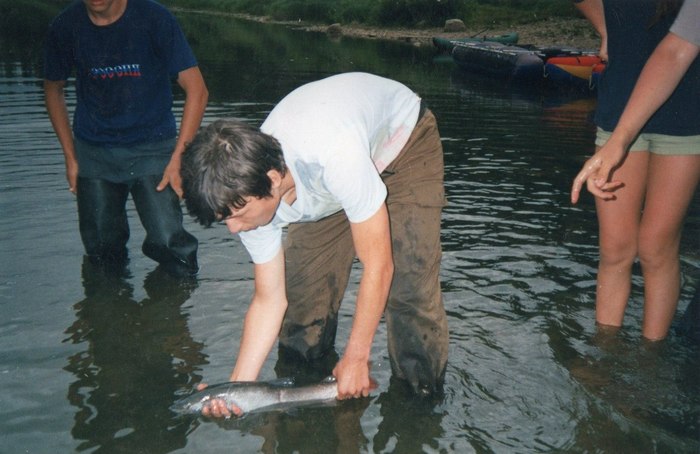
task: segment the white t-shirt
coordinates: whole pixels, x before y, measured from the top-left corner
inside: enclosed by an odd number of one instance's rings
[[[408,140],[416,124],[420,108],[420,98],[407,87],[396,81],[365,73],[346,73],[333,76],[299,87],[279,102],[261,126],[262,131],[276,138],[281,144],[286,164],[295,182],[296,200],[291,206],[282,201],[273,220],[267,225],[239,234],[255,263],[264,263],[275,257],[282,245],[282,229],[290,223],[316,221],[344,209],[349,220],[354,223],[365,221],[377,212],[388,194],[379,174],[394,160]]]
[[[700,0],[685,0],[681,9],[674,23],[670,29],[670,31],[684,39],[697,45],[700,45]]]

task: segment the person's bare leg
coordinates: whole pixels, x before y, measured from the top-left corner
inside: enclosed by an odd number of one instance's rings
[[[649,152],[630,152],[621,167],[614,172],[614,179],[624,181],[624,186],[615,192],[616,199],[607,201],[596,199],[596,208],[599,224],[599,238],[600,256],[597,280],[596,305],[596,320],[599,325],[621,327],[626,307],[630,295],[632,266],[637,255],[639,225],[646,184],[646,179],[649,157]]]
[[[666,336],[676,311],[680,292],[680,273],[679,248],[683,223],[690,202],[700,179],[700,155],[680,156],[652,155],[650,159],[646,200],[639,233],[639,254],[644,278],[645,294],[643,329],[643,336],[651,340],[660,340]]]

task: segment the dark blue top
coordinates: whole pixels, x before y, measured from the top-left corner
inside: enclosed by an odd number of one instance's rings
[[[77,102],[73,125],[74,135],[87,142],[109,146],[121,146],[138,143],[159,141],[175,137],[177,132],[172,106],[172,82],[180,72],[198,64],[184,35],[172,14],[162,6],[150,0],[128,0],[126,10],[120,19],[108,26],[96,26],[90,21],[83,1],[76,1],[64,10],[51,24],[46,44],[45,61],[45,79],[53,81],[67,80],[75,68]]]
[[[608,36],[608,50],[609,62],[603,75],[598,90],[598,104],[595,116],[595,124],[610,132],[615,128],[644,65],[660,41],[666,36],[675,16],[665,17],[656,23],[651,24],[656,11],[656,0],[604,0],[605,17]],[[684,136],[700,134],[700,59],[696,59],[671,97],[649,120],[642,132]],[[665,68],[673,72],[676,68]]]

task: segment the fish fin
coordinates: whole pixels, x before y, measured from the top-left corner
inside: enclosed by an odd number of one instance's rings
[[[336,381],[336,377],[332,375],[330,375],[321,380],[321,383],[325,384],[328,383],[335,383]]]

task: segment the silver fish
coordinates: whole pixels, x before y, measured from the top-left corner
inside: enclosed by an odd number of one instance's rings
[[[223,400],[229,406],[234,405],[240,408],[244,414],[258,411],[271,410],[331,401],[337,398],[337,384],[334,376],[329,376],[317,384],[296,386],[293,379],[281,379],[269,381],[239,382],[230,382],[213,385],[178,400],[171,407],[172,411],[180,415],[193,414],[200,414],[206,403],[212,400],[219,399]]]

